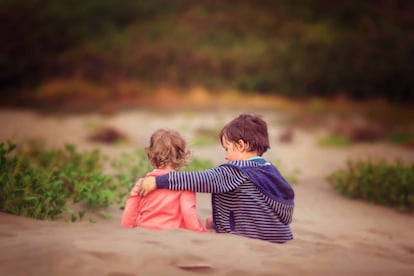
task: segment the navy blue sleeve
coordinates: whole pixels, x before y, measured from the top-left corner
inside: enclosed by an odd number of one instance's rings
[[[157,189],[168,189],[168,183],[169,185],[168,178],[168,174],[166,174],[164,175],[155,177],[156,181],[156,185]]]

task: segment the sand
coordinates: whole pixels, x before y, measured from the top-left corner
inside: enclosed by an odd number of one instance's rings
[[[74,223],[59,221],[41,221],[16,216],[0,212],[0,275],[414,275],[414,216],[358,200],[350,200],[336,193],[325,179],[328,174],[343,166],[348,158],[363,159],[372,156],[381,156],[391,161],[397,157],[407,160],[414,160],[413,150],[382,143],[368,144],[357,144],[347,148],[321,148],[315,144],[322,131],[308,131],[296,129],[291,143],[280,143],[277,138],[286,126],[279,123],[283,118],[283,114],[267,111],[262,113],[268,122],[272,148],[264,157],[272,161],[280,160],[284,170],[288,172],[299,168],[298,183],[293,185],[296,194],[294,219],[291,225],[295,239],[285,244],[276,244],[228,234],[198,233],[182,230],[156,231],[145,229],[124,229],[119,226],[122,210],[116,205],[109,207],[110,220],[98,219],[93,223],[86,220]],[[2,109],[0,113],[0,141],[11,139],[19,143],[32,138],[42,138],[49,147],[60,147],[67,143],[75,144],[81,151],[99,147],[104,154],[111,156],[145,146],[151,132],[160,127],[174,128],[182,132],[188,140],[192,142],[197,129],[218,129],[241,111],[203,111],[157,112],[146,110],[131,110],[108,115],[95,113],[85,114],[47,115],[28,110]],[[115,146],[89,142],[86,137],[98,126],[112,126],[126,134],[131,142]],[[192,146],[193,156],[209,159],[216,165],[223,162],[223,152],[218,142],[200,146]],[[197,194],[197,207],[200,219],[204,220],[211,210],[209,194]]]

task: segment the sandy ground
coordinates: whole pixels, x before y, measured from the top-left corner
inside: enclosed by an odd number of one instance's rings
[[[0,213],[0,275],[262,275],[414,275],[414,216],[400,213],[389,208],[373,205],[365,202],[347,199],[337,194],[324,178],[336,169],[343,167],[347,159],[365,159],[371,156],[380,156],[390,160],[397,158],[414,161],[414,151],[382,143],[354,145],[345,149],[321,148],[315,145],[320,131],[311,132],[295,129],[292,143],[280,143],[277,138],[284,129],[282,114],[267,111],[262,113],[269,126],[272,149],[264,155],[269,160],[282,162],[282,171],[300,170],[297,184],[293,185],[296,194],[294,219],[291,225],[295,239],[285,244],[276,244],[237,236],[211,233],[198,233],[182,230],[175,230],[159,232],[146,229],[124,229],[119,227],[122,212],[116,205],[110,208],[111,219],[94,222],[67,223],[60,221],[39,221]],[[197,129],[219,129],[241,111],[201,111],[159,112],[135,110],[108,115],[90,114],[44,115],[31,111],[2,109],[0,113],[0,141],[11,139],[17,143],[34,138],[41,138],[51,147],[60,147],[66,143],[75,144],[79,149],[84,150],[100,147],[104,154],[111,156],[145,146],[152,131],[162,127],[176,128],[192,143]],[[113,146],[88,142],[87,136],[99,126],[113,126],[127,135],[131,139],[129,143]],[[218,142],[201,147],[192,146],[193,156],[209,159],[216,165],[224,161],[221,147]],[[197,194],[199,216],[202,221],[211,211],[209,194]]]

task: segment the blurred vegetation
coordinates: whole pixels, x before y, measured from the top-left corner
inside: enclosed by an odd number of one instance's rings
[[[351,145],[351,141],[344,137],[336,135],[331,135],[322,138],[317,142],[319,146],[325,146],[323,147],[329,146],[342,147],[346,147]]]
[[[216,144],[219,139],[220,135],[220,129],[216,128],[200,127],[195,130],[195,135],[192,140],[191,143],[192,147],[200,147],[208,145]]]
[[[12,142],[0,143],[0,201],[0,210],[12,214],[40,219],[47,219],[51,220],[60,219],[73,222],[84,218],[87,211],[101,215],[105,219],[110,218],[105,208],[113,204],[118,204],[123,207],[131,189],[139,177],[143,177],[152,168],[145,154],[144,150],[140,149],[133,153],[124,153],[110,160],[101,154],[99,150],[95,149],[89,152],[79,152],[74,145],[66,145],[64,149],[46,149],[40,141],[33,141],[26,145],[18,147]],[[184,170],[200,170],[212,168],[211,162],[195,158],[189,161]],[[113,172],[109,174],[104,172],[104,167],[108,160]],[[74,204],[81,204],[81,209],[75,212],[73,208]]]
[[[299,176],[301,172],[298,168],[295,168],[291,170],[289,170],[286,168],[284,163],[279,159],[273,161],[271,161],[274,166],[276,166],[276,167],[285,180],[291,185],[294,185],[299,183]]]
[[[346,167],[331,174],[328,178],[329,182],[335,187],[337,191],[351,198],[362,199],[374,203],[393,207],[399,210],[404,211],[414,212],[414,163],[405,163],[400,160],[390,163],[380,158],[364,161],[356,161],[348,160]]]
[[[414,103],[414,62],[414,16],[414,1],[391,1],[387,0],[371,1],[284,0],[274,1],[222,1],[158,0],[150,1],[128,0],[58,0],[1,0],[0,5],[0,36],[4,41],[0,46],[0,80],[2,92],[11,99],[23,94],[18,103],[46,97],[41,93],[63,93],[68,97],[74,93],[92,96],[91,100],[126,95],[139,96],[145,87],[165,85],[181,88],[202,85],[211,90],[230,89],[296,97],[345,95],[353,99],[381,98],[404,103]],[[63,100],[56,96],[55,102]]]

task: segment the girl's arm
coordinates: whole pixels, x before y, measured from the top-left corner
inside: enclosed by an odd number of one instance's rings
[[[181,193],[180,201],[181,213],[182,213],[185,225],[185,228],[189,230],[201,232],[206,232],[205,228],[200,221],[197,214],[196,207],[196,197],[195,193],[186,191],[185,191]]]
[[[121,222],[121,226],[128,228],[132,228],[137,226],[137,219],[139,211],[139,205],[141,198],[141,197],[137,195],[132,195],[134,196],[129,196],[122,216]]]
[[[141,198],[138,194],[139,187],[141,186],[142,182],[143,179],[141,177],[136,183],[130,193],[130,195],[127,200],[124,210],[121,221],[121,226],[129,228],[136,227],[137,225],[137,219],[139,211],[139,205]]]

